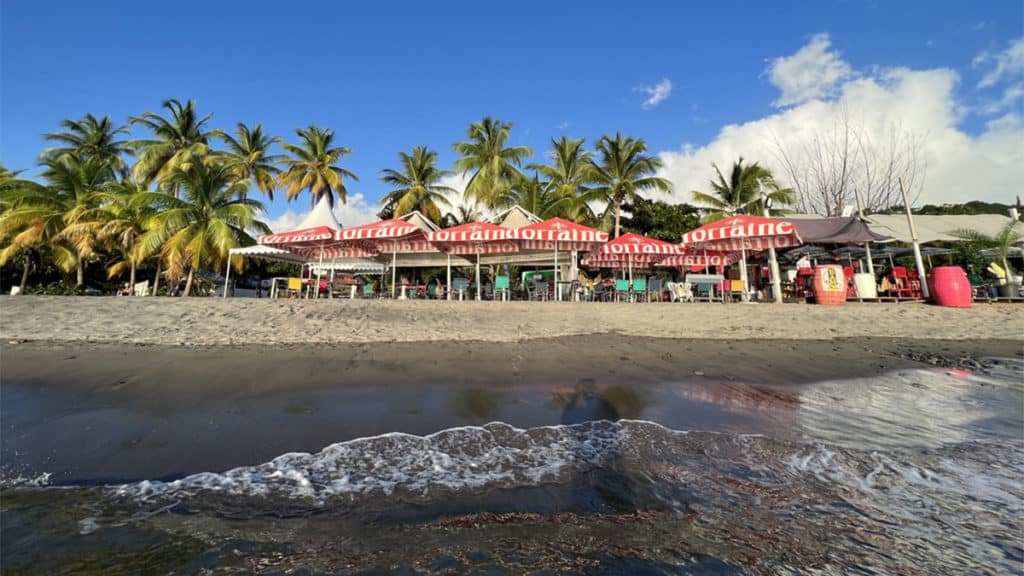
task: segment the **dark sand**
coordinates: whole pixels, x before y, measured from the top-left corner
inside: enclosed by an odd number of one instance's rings
[[[941,366],[977,368],[976,358],[1020,356],[1020,341],[921,340],[866,338],[789,341],[739,340],[686,340],[594,335],[513,342],[426,342],[267,347],[172,347],[31,342],[0,345],[0,419],[3,435],[3,478],[53,473],[50,482],[105,482],[166,477],[260,463],[290,451],[314,452],[331,443],[389,432],[427,434],[447,428],[499,420],[522,428],[563,423],[566,415],[558,399],[581,388],[608,399],[621,417],[651,419],[680,429],[716,429],[755,433],[778,426],[762,419],[789,418],[798,405],[798,388],[813,382],[872,376],[894,370]],[[679,401],[679,387],[670,383],[687,383],[692,401]],[[750,407],[752,416],[736,417]]]

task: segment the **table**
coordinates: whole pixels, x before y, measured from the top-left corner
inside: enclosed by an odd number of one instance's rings
[[[411,288],[415,294],[421,290],[425,291],[427,286],[423,285],[401,284],[401,294],[399,299],[404,300],[408,299],[407,290]]]
[[[716,287],[722,284],[725,279],[723,275],[717,274],[687,274],[685,277],[685,282],[698,286],[705,285],[709,287],[708,296],[704,297],[696,296],[696,300],[705,299],[710,302],[716,301],[725,302],[721,294],[716,297],[715,293]]]

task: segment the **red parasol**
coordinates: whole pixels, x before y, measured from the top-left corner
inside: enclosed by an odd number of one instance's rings
[[[554,250],[555,269],[554,278],[557,287],[558,277],[558,251],[590,251],[608,241],[608,233],[561,218],[551,218],[541,222],[521,227],[512,231],[513,237],[518,243],[521,249],[544,250]],[[556,299],[560,297],[560,292],[556,290]],[[573,268],[575,268],[575,258],[573,258]]]
[[[512,240],[513,230],[485,222],[473,222],[445,229],[433,231],[427,235],[427,240],[439,250],[449,255],[476,255],[476,277],[477,299],[480,299],[480,254],[513,253],[520,249],[516,242]],[[449,257],[447,277],[449,287],[451,284],[451,262]],[[450,290],[447,298],[452,299]]]

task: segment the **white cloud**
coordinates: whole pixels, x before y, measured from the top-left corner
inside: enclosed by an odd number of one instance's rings
[[[830,50],[831,44],[829,34],[821,33],[813,36],[809,43],[790,56],[781,57],[771,60],[768,69],[770,82],[781,90],[781,96],[773,104],[778,107],[783,107],[800,104],[815,99],[825,98],[832,95],[838,83],[850,77],[852,73],[851,66],[841,59],[838,51]]]
[[[673,87],[669,79],[665,78],[653,86],[638,86],[635,91],[644,93],[650,96],[642,103],[642,108],[647,109],[651,109],[661,102],[669,98]]]
[[[978,84],[978,88],[987,88],[995,85],[1005,78],[1015,78],[1019,80],[1024,73],[1024,36],[1011,41],[1009,46],[1006,50],[997,53],[981,52],[974,59],[972,64],[976,67],[991,67]]]
[[[346,205],[338,202],[334,206],[334,215],[344,227],[352,227],[380,220],[375,213],[379,212],[379,207],[366,201],[362,193],[349,194]],[[273,232],[280,232],[292,230],[299,225],[308,212],[297,212],[290,208],[285,212],[267,223]]]
[[[987,115],[994,115],[1013,108],[1016,104],[1018,100],[1024,99],[1024,82],[1020,82],[1009,86],[1007,86],[999,100],[991,101],[986,103],[980,107],[980,113]]]
[[[784,173],[773,138],[777,137],[789,146],[799,147],[833,127],[837,116],[845,112],[862,125],[867,135],[876,141],[883,143],[895,125],[920,137],[922,141],[920,153],[927,166],[927,173],[918,203],[964,202],[968,200],[1009,201],[1019,192],[1019,184],[1024,178],[1024,127],[1018,114],[1007,114],[989,123],[981,135],[969,135],[959,128],[965,106],[953,96],[960,76],[951,69],[914,70],[898,68],[882,69],[857,77],[833,71],[828,77],[842,76],[846,78],[834,87],[836,98],[825,100],[814,98],[772,115],[746,123],[725,126],[713,141],[705,145],[683,144],[679,150],[662,152],[660,156],[665,164],[661,175],[671,180],[675,187],[674,197],[679,201],[692,202],[691,190],[707,190],[714,162],[725,169],[740,156],[767,166],[785,183]],[[796,99],[794,84],[782,84],[783,100]],[[834,71],[850,70],[849,64],[839,61],[827,66]],[[810,43],[822,47],[822,37],[816,36]],[[807,53],[807,46],[797,53]]]

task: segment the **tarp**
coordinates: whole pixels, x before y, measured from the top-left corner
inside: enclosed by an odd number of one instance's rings
[[[924,243],[939,241],[963,241],[949,233],[962,229],[972,230],[991,236],[998,234],[1010,221],[1008,216],[986,214],[982,215],[914,215],[913,219],[919,242]],[[869,228],[874,232],[904,243],[910,243],[912,239],[905,214],[894,214],[892,215],[873,215],[867,216]],[[1024,223],[1017,222],[1014,229],[1024,234]]]
[[[855,217],[819,218],[815,219],[795,218],[790,219],[784,217],[780,219],[794,224],[800,237],[805,243],[823,243],[827,244],[842,243],[881,242],[891,240],[889,236],[873,232],[866,223]]]

